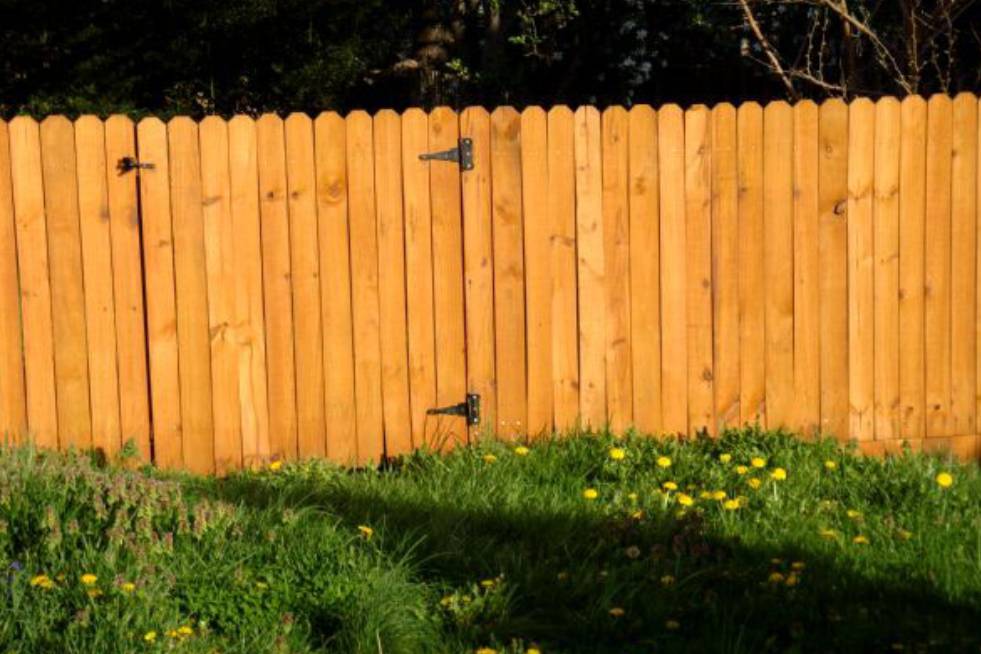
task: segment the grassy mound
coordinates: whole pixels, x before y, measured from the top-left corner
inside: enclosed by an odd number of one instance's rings
[[[418,453],[380,471],[343,471],[322,462],[303,462],[216,480],[97,465],[85,456],[45,454],[25,448],[0,451],[0,562],[7,571],[0,622],[0,652],[472,652],[476,651],[594,653],[670,651],[978,651],[981,636],[981,479],[977,467],[914,454],[882,460],[857,457],[828,441],[806,443],[789,436],[747,430],[710,440],[683,441],[573,434],[525,448],[491,441],[444,456]]]

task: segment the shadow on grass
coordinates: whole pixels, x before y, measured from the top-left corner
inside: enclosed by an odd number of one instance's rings
[[[377,526],[380,537],[373,542],[393,557],[410,559],[422,581],[450,594],[455,589],[474,589],[480,580],[503,575],[501,591],[507,609],[466,616],[447,614],[447,635],[475,645],[519,639],[540,644],[546,652],[586,653],[671,651],[718,652],[767,651],[978,651],[981,644],[981,603],[975,598],[955,603],[937,595],[929,582],[900,569],[874,578],[845,559],[795,545],[756,548],[732,539],[714,538],[697,518],[643,520],[544,506],[524,506],[516,509],[466,508],[376,484],[360,484],[354,476],[307,484],[291,483],[286,492],[255,478],[241,477],[215,484],[208,493],[257,508],[317,507],[354,529],[361,524]],[[794,573],[791,562],[805,561],[806,569]],[[615,606],[624,609],[621,617],[610,613]]]

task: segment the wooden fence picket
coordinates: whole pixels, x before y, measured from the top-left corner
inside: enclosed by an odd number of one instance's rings
[[[21,442],[27,433],[27,414],[24,381],[24,366],[18,274],[13,190],[11,175],[11,157],[9,128],[6,122],[0,121],[0,439]]]

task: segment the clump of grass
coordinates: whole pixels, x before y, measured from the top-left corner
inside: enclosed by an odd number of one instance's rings
[[[828,439],[809,443],[785,434],[746,429],[713,439],[675,440],[601,434],[570,434],[525,445],[488,441],[444,455],[419,452],[381,470],[348,472],[315,460],[216,479],[97,467],[83,457],[40,454],[27,449],[0,452],[0,559],[8,568],[7,611],[0,613],[0,647],[8,651],[122,651],[320,652],[496,652],[785,651],[916,651],[943,646],[952,652],[981,646],[981,479],[976,466],[912,453],[883,460],[858,457]],[[87,586],[80,578],[87,572],[99,578]],[[51,583],[30,585],[41,574]]]

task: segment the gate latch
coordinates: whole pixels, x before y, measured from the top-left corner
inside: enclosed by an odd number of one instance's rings
[[[471,170],[474,168],[473,157],[473,146],[472,139],[468,138],[462,138],[458,140],[458,146],[448,150],[430,153],[424,153],[419,155],[419,160],[435,160],[455,162],[459,164],[462,170]]]
[[[480,422],[480,395],[475,393],[468,393],[464,402],[457,404],[444,407],[427,409],[427,414],[432,415],[452,415],[465,417],[466,421],[469,426],[477,426]]]
[[[147,162],[146,163],[138,161],[135,157],[127,156],[121,158],[117,163],[117,169],[121,175],[133,170],[140,169],[155,169],[155,164]]]

